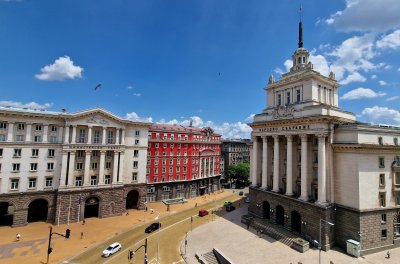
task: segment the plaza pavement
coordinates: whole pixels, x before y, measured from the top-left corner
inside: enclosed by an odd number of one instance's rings
[[[72,257],[116,235],[138,226],[146,224],[155,218],[157,214],[151,214],[149,209],[147,213],[142,210],[129,210],[129,215],[125,215],[100,219],[100,218],[87,218],[84,226],[82,223],[70,223],[69,227],[65,224],[59,226],[41,222],[31,223],[25,226],[14,228],[7,226],[0,227],[0,264],[7,264],[46,263],[46,256],[49,232],[49,226],[53,226],[53,232],[64,233],[67,227],[71,229],[71,238],[68,240],[53,234],[52,242],[53,252],[50,256],[50,263],[63,263],[64,260]],[[162,202],[152,203],[148,203],[148,208],[152,208],[159,212],[161,217],[170,214],[192,208],[197,204],[200,206],[215,199],[220,199],[232,195],[231,190],[210,195],[189,199],[188,203],[182,204],[171,205],[168,213],[166,207]],[[21,241],[16,242],[15,238],[17,233],[22,235]],[[83,236],[81,240],[81,232],[83,232]]]
[[[265,235],[261,239],[256,233],[254,229],[247,230],[247,226],[240,222],[242,215],[247,213],[247,205],[245,204],[236,210],[216,219],[216,220],[201,226],[188,233],[186,253],[186,262],[189,264],[199,264],[195,257],[196,253],[203,254],[209,252],[214,248],[218,249],[235,264],[251,264],[255,263],[260,264],[282,264],[296,264],[300,263],[305,264],[315,264],[319,263],[319,256],[318,251],[314,247],[303,254]],[[322,263],[327,263],[342,264],[370,263],[382,264],[400,264],[400,248],[390,250],[391,256],[390,260],[386,258],[386,251],[357,258],[348,255],[338,248],[326,252],[322,251]],[[184,253],[184,241],[182,241],[181,248],[181,252]]]

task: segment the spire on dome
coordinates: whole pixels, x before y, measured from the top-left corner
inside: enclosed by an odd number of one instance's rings
[[[300,13],[299,31],[299,37],[298,48],[303,48],[303,40],[302,25],[302,6],[300,5],[299,13]]]

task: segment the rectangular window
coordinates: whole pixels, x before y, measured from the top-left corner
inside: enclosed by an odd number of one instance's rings
[[[395,175],[395,185],[400,185],[400,172],[396,172]]]
[[[134,150],[134,155],[132,156],[137,157],[139,156],[139,150]]]
[[[20,168],[20,164],[18,163],[14,163],[12,164],[13,172],[19,172]]]
[[[133,172],[132,175],[132,181],[137,181],[138,173],[137,172]]]
[[[298,104],[301,100],[301,92],[298,88],[298,90],[296,90],[296,101]]]
[[[80,158],[84,157],[85,153],[85,151],[83,150],[78,150],[77,153],[77,157]]]
[[[53,183],[53,178],[51,177],[46,177],[45,180],[45,187],[52,187]]]
[[[379,164],[379,168],[384,168],[385,166],[384,157],[380,157],[378,158]]]
[[[381,207],[385,207],[386,206],[386,202],[385,195],[386,195],[385,193],[381,193],[380,195],[379,193],[379,202]]]
[[[4,156],[3,155],[3,149],[0,149],[0,157]]]
[[[75,179],[75,186],[82,186],[83,182],[82,181],[82,176],[77,176]]]
[[[30,163],[30,171],[37,171],[37,168],[38,164],[36,163]]]
[[[386,223],[387,219],[387,215],[385,214],[381,214],[381,222],[382,224]]]
[[[57,132],[57,126],[52,125],[51,128],[51,132]]]
[[[100,143],[100,131],[98,130],[94,130],[93,143]]]
[[[136,169],[138,168],[138,161],[134,161],[133,164],[133,168]]]
[[[91,165],[92,170],[93,169],[97,169],[98,165],[98,163],[97,162],[93,162]]]
[[[19,179],[11,179],[10,184],[10,189],[13,190],[18,190],[19,188]]]
[[[3,122],[0,122],[0,129],[6,129],[7,127],[7,123]]]
[[[111,158],[113,155],[113,151],[106,151],[106,157]]]
[[[170,189],[170,186],[163,186],[163,191],[168,191],[169,193]]]
[[[147,187],[147,193],[154,193],[155,191],[155,187]]]
[[[48,149],[48,156],[49,158],[53,158],[55,155],[55,149]]]
[[[286,103],[288,106],[291,102],[291,96],[290,92],[287,92],[286,101]]]
[[[28,184],[28,188],[31,189],[35,189],[36,187],[36,178],[30,178]]]
[[[135,145],[139,145],[139,139],[135,139]]]
[[[82,162],[78,162],[77,164],[76,162],[76,170],[83,170],[83,163]]]
[[[378,141],[379,145],[383,145],[383,138],[382,137],[378,137]]]
[[[23,123],[19,123],[18,125],[17,123],[17,130],[24,130],[25,126]]]
[[[394,141],[394,145],[397,146],[398,146],[398,138],[394,138],[393,141]]]
[[[380,187],[385,186],[385,174],[380,174],[379,177],[379,185],[382,186]]]
[[[24,141],[24,135],[16,135],[16,141],[20,142]]]
[[[4,134],[0,134],[0,141],[6,141],[6,135]]]
[[[99,157],[99,151],[98,150],[95,150],[92,152],[92,156],[95,157]]]
[[[381,230],[381,239],[386,239],[387,237],[387,230],[385,229],[383,230]]]
[[[113,132],[114,131],[108,131],[108,135],[107,140],[108,144],[113,144],[114,142],[113,137],[114,139]]]
[[[158,177],[156,176],[154,176],[154,182],[158,182]]]
[[[111,164],[113,163],[109,162],[106,162],[105,165],[106,170],[107,169],[111,169]]]
[[[39,135],[35,135],[34,138],[34,142],[41,142],[42,141],[42,137]]]
[[[159,148],[159,143],[155,143],[155,148]]]
[[[51,135],[50,138],[50,143],[57,143],[57,136],[53,135]]]
[[[135,131],[135,136],[139,136],[140,135],[140,131],[138,130]]]
[[[111,175],[105,175],[105,184],[111,184]]]
[[[85,139],[86,131],[84,129],[80,129],[79,132],[78,144],[79,143],[85,143]]]
[[[48,163],[47,164],[47,170],[50,171],[54,170],[54,163],[52,162]]]
[[[97,185],[97,176],[91,176],[90,179],[90,183],[93,187],[93,185]]]
[[[170,145],[171,150],[172,149],[174,148],[174,144],[172,142]]]
[[[39,155],[39,149],[33,149],[31,150],[32,154],[31,156],[34,157],[38,157]]]
[[[278,100],[277,104],[279,107],[282,103],[282,100],[281,96],[282,98],[281,94],[278,94]]]
[[[37,131],[41,131],[42,129],[42,125],[35,125],[35,130]]]

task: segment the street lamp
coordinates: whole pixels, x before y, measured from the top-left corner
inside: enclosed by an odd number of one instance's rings
[[[154,219],[158,221],[158,226],[159,226],[158,230],[157,239],[157,263],[161,263],[159,261],[159,247],[160,231],[161,227],[160,222],[160,213],[157,211],[153,209],[149,209],[152,211],[150,212],[156,212],[157,214],[156,218]]]
[[[320,218],[319,233],[319,264],[321,264],[321,257],[322,243],[321,234],[322,222],[323,222],[328,225],[330,226],[334,226],[334,224],[330,222]]]

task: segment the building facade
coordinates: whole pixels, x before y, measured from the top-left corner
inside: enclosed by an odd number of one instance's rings
[[[126,120],[99,108],[73,113],[40,111],[24,109],[0,108],[0,223],[18,226],[35,221],[44,221],[62,223],[81,220],[88,217],[108,217],[122,214],[128,208],[140,208],[144,207],[148,130],[151,124]]]
[[[237,165],[246,162],[250,162],[250,155],[249,146],[250,140],[242,139],[226,139],[222,140],[222,155],[224,158],[224,162],[225,169],[232,165]]]
[[[221,135],[217,134],[210,128],[185,127],[179,125],[153,124],[149,130],[149,134],[147,160],[147,201],[152,201],[165,200],[175,198],[190,198],[210,193],[219,189],[220,169]]]
[[[309,58],[309,52],[303,47],[301,21],[299,27],[299,45],[292,57],[293,65],[289,72],[282,75],[280,80],[275,81],[272,75],[265,90],[267,94],[267,108],[256,116],[251,124],[253,145],[251,151],[251,180],[249,213],[320,242],[323,249],[328,249],[335,245],[345,248],[347,239],[359,241],[361,245],[361,254],[366,254],[400,245],[400,176],[399,172],[400,150],[398,143],[400,136],[400,128],[376,126],[357,122],[354,114],[341,109],[338,104],[338,84],[333,73],[327,77],[314,70]]]

